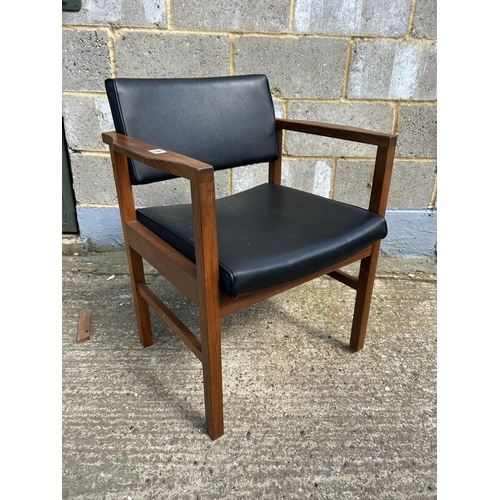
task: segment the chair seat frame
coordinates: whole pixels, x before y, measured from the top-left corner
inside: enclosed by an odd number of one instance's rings
[[[214,441],[224,434],[221,345],[221,318],[320,276],[327,275],[354,289],[356,294],[350,342],[351,349],[358,352],[364,346],[370,306],[380,246],[380,241],[334,266],[285,284],[233,298],[220,291],[219,283],[216,206],[214,171],[212,166],[189,157],[170,151],[159,153],[157,146],[114,132],[102,133],[103,141],[109,146],[129,266],[140,340],[144,347],[152,346],[153,340],[149,306],[155,311],[196,356],[202,362],[207,432]],[[193,216],[196,264],[137,221],[136,210],[127,157],[190,181]],[[278,159],[269,163],[268,182],[281,185],[283,131],[287,130],[374,145],[377,147],[369,205],[369,210],[383,216],[386,210],[397,137],[393,134],[380,133],[358,128],[317,122],[276,119],[276,125],[280,155]],[[190,331],[187,327],[146,284],[143,263],[143,258],[199,308],[200,338]],[[357,277],[344,272],[341,268],[360,260],[360,269]]]

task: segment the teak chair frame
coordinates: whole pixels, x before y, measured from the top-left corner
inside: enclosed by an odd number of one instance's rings
[[[214,170],[212,166],[194,159],[169,151],[159,154],[150,152],[158,147],[115,132],[105,132],[102,136],[110,151],[130,271],[134,301],[141,344],[145,347],[153,344],[149,305],[157,313],[198,358],[202,362],[207,432],[213,440],[223,435],[222,363],[221,358],[221,318],[256,303],[320,276],[327,275],[354,289],[356,294],[350,342],[352,351],[359,351],[364,345],[371,299],[380,245],[380,241],[340,263],[294,281],[260,291],[232,298],[219,290],[219,275]],[[129,174],[128,157],[190,181],[193,216],[196,264],[187,258],[137,221],[133,192]],[[397,136],[347,126],[283,119],[276,119],[280,158],[269,163],[268,182],[281,184],[281,164],[283,131],[288,130],[378,146],[368,210],[384,216],[386,210]],[[154,294],[145,281],[143,258],[147,261],[199,308],[200,338],[193,334],[173,312]],[[355,277],[339,269],[360,260],[359,276]]]

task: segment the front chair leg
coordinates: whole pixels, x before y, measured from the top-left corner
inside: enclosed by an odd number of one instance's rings
[[[210,312],[203,306],[200,310],[201,344],[203,371],[205,404],[206,422],[207,431],[211,438],[215,440],[223,435],[224,431],[223,418],[223,397],[222,374],[221,345],[221,326],[220,313],[216,307]]]
[[[145,282],[145,277],[142,257],[131,248],[127,247],[127,253],[129,264],[131,282],[135,307],[137,321],[139,333],[140,341],[143,347],[147,347],[153,345],[153,340],[149,306],[145,299],[141,296],[138,289],[138,285]]]
[[[222,373],[221,346],[221,320],[218,251],[215,194],[215,184],[212,169],[209,177],[190,182],[192,199],[199,301],[201,343],[207,432],[214,441],[224,433],[223,418]]]
[[[380,241],[373,245],[372,254],[361,260],[357,291],[351,333],[350,346],[352,350],[356,352],[360,350],[364,347],[365,340],[371,301],[375,277],[380,245]]]

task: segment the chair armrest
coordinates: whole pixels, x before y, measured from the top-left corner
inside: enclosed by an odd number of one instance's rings
[[[115,177],[121,216],[124,224],[136,220],[135,207],[128,171],[118,167],[127,165],[126,156],[139,161],[147,165],[189,180],[191,185],[191,195],[193,211],[193,223],[196,258],[196,266],[199,282],[200,303],[203,303],[207,294],[213,299],[211,292],[219,289],[217,233],[215,199],[214,170],[212,166],[192,158],[170,151],[156,153],[149,151],[159,149],[157,146],[114,132],[107,132],[102,134],[103,141],[109,145],[115,171]],[[208,283],[210,290],[205,290]],[[114,156],[119,154],[121,158]]]
[[[158,147],[137,139],[114,132],[106,132],[102,134],[103,141],[109,146],[112,151],[126,156],[150,166],[169,173],[173,175],[182,177],[192,181],[201,183],[213,181],[213,166],[184,155],[170,151],[158,154],[150,151],[159,149]]]
[[[384,217],[387,206],[390,182],[394,160],[397,135],[375,132],[364,129],[340,125],[317,122],[292,120],[282,119],[276,119],[276,125],[277,129],[281,129],[306,133],[341,139],[361,143],[369,144],[377,146],[377,150],[371,191],[369,205],[368,209]]]
[[[323,136],[379,146],[386,147],[396,146],[397,135],[377,132],[364,129],[340,125],[318,122],[283,119],[276,119],[276,128],[281,129]]]

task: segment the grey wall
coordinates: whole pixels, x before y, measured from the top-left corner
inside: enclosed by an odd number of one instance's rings
[[[96,250],[122,245],[123,241],[109,157],[101,140],[101,132],[114,129],[104,89],[104,79],[110,77],[195,77],[265,73],[270,80],[277,116],[332,122],[399,134],[398,144],[388,210],[389,235],[383,243],[382,250],[391,255],[405,257],[430,257],[436,253],[436,200],[437,136],[436,77],[437,53],[435,0],[252,0],[83,0],[80,12],[63,12],[62,49],[63,86],[62,111],[70,154],[80,234]],[[288,132],[285,139],[284,183],[322,195],[366,206],[375,149]],[[141,205],[185,202],[189,200],[188,184],[179,179],[153,186],[142,186],[136,189],[136,201]],[[265,164],[217,173],[218,196],[224,196],[266,181]]]

